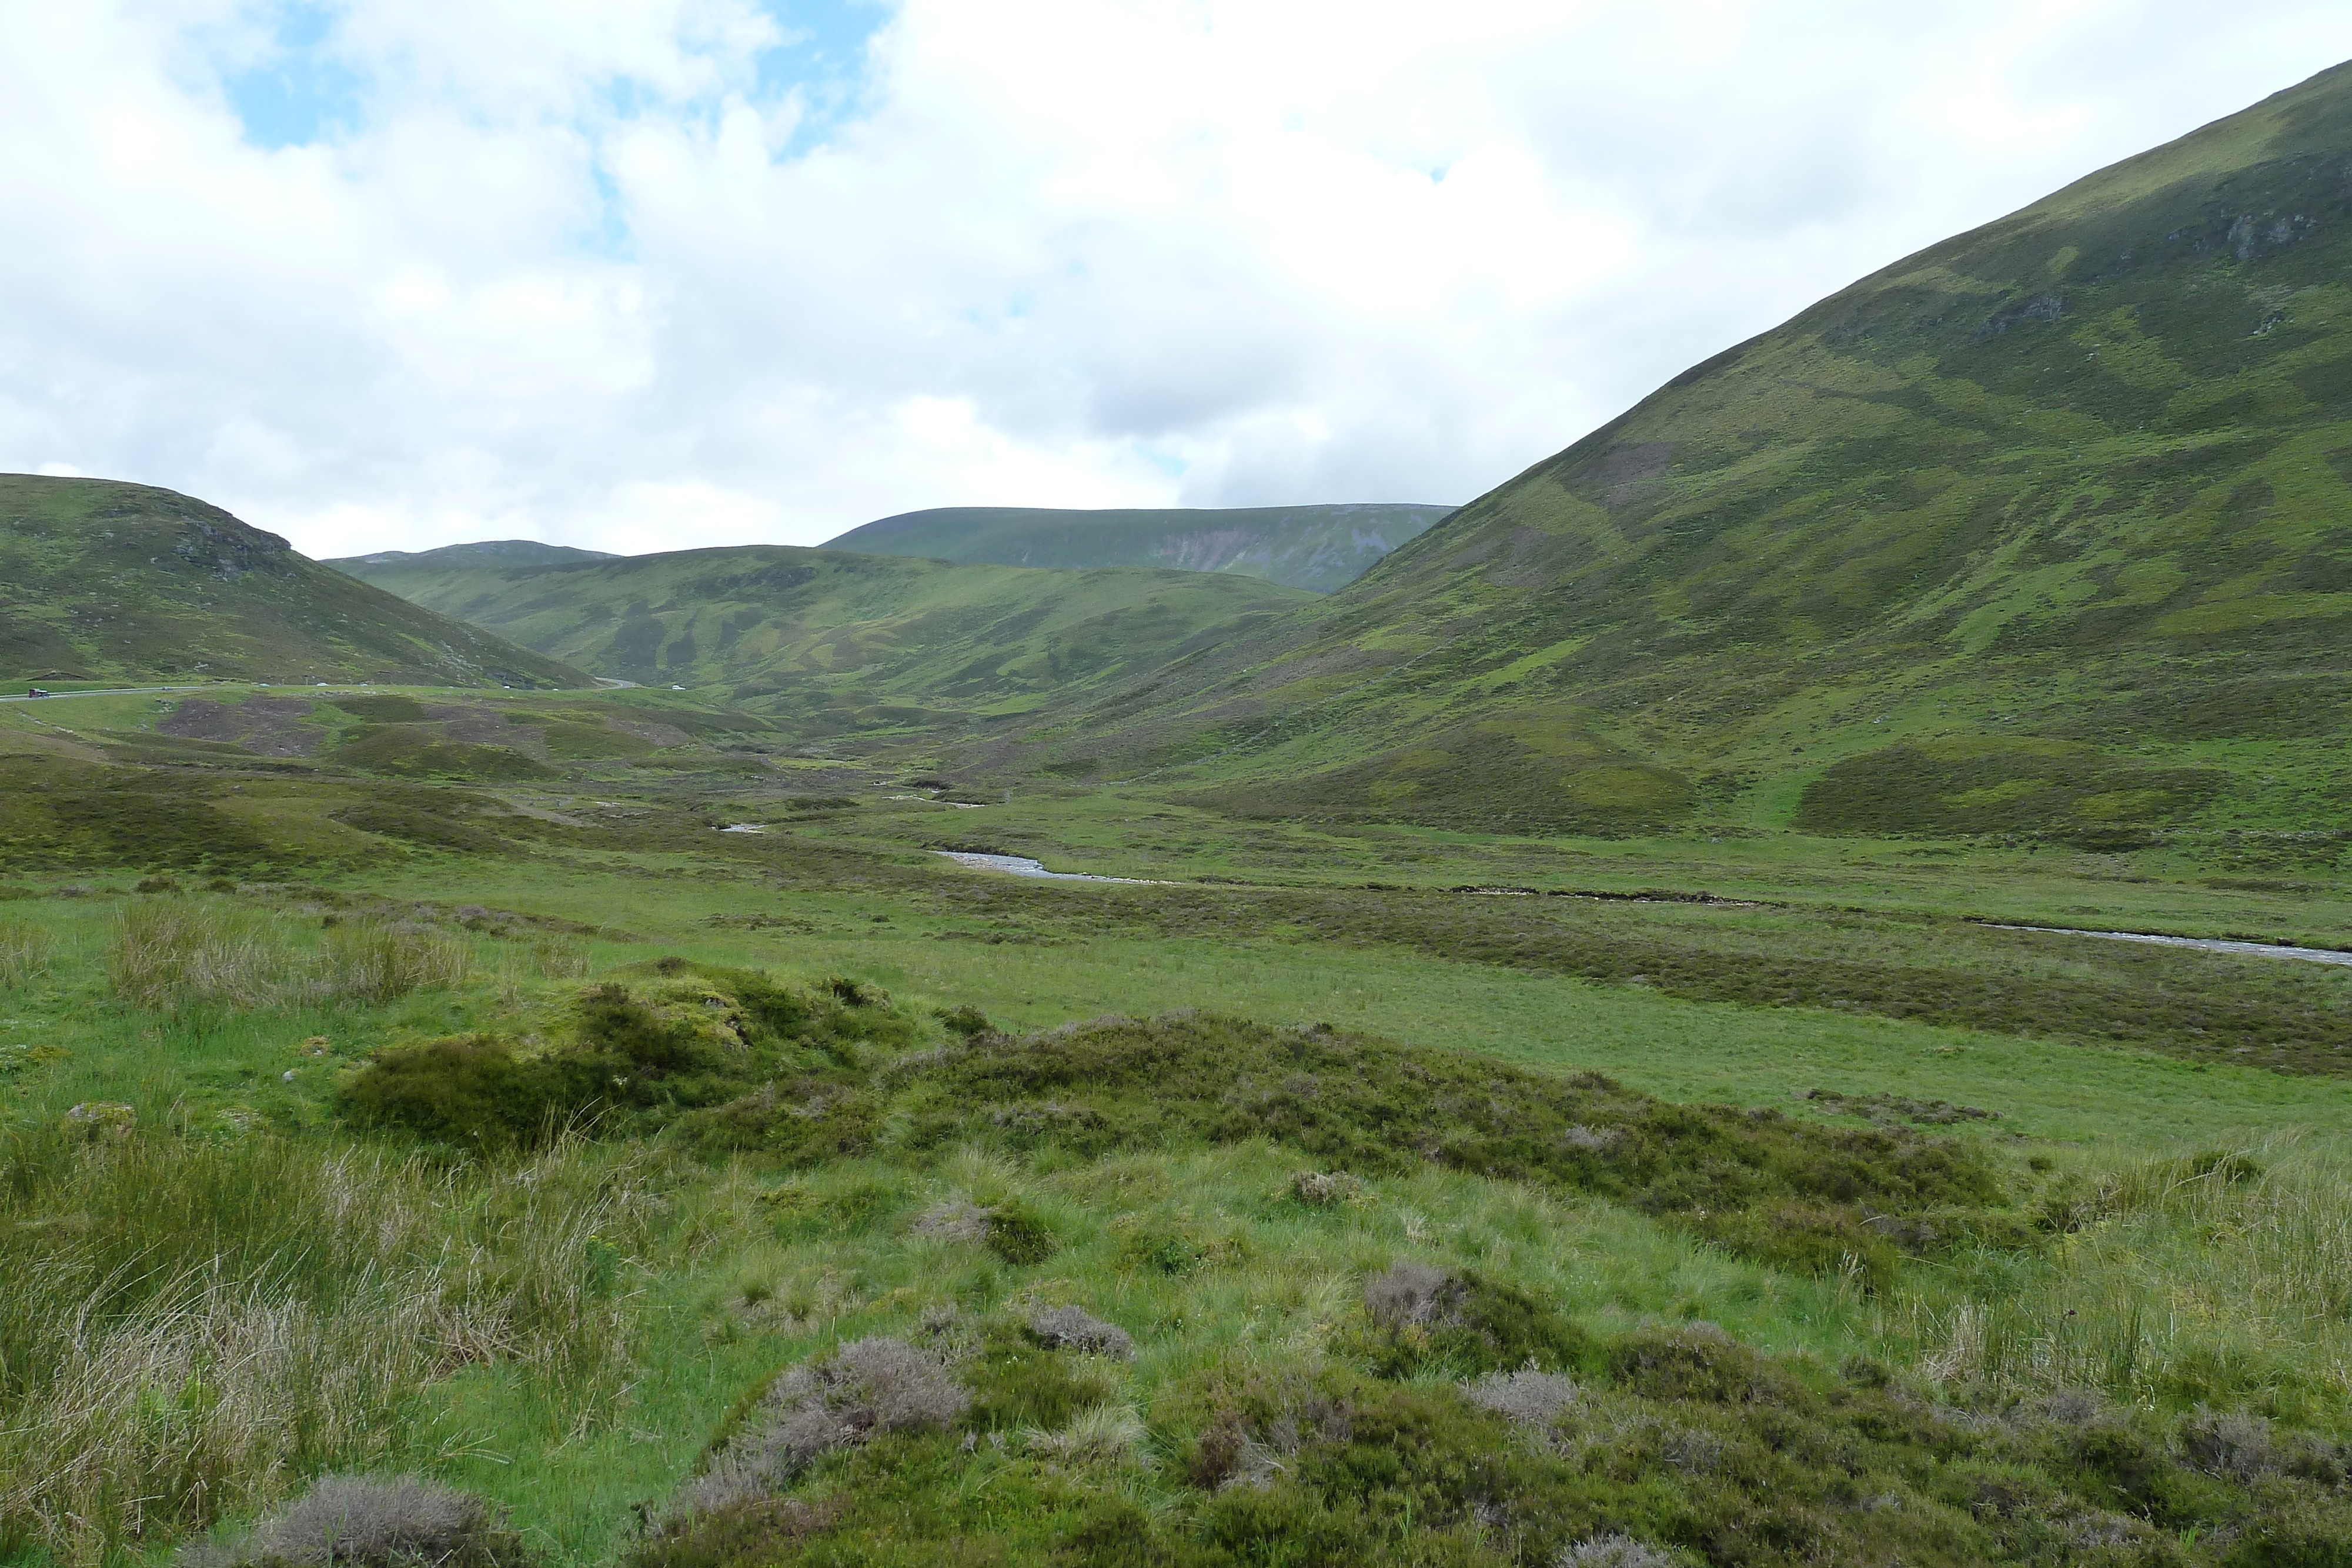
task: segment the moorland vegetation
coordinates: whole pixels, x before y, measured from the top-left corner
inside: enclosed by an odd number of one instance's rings
[[[488,631],[349,582],[183,497],[92,482],[8,480],[17,670],[76,655],[65,695],[0,704],[0,1557],[12,1563],[238,1568],[782,1568],[788,1564],[1325,1565],[2045,1564],[2315,1568],[2352,1553],[2352,920],[2333,678],[2334,295],[2352,79],[2339,71],[1895,267],[1707,366],[1323,599],[1228,573],[1032,570],[782,549],[581,561],[442,552],[391,564]],[[152,591],[173,646],[203,654],[204,691],[72,691],[173,677],[131,597]],[[2102,929],[2294,944],[2281,958],[2104,941]],[[1014,878],[941,858],[977,850],[1128,881]]]

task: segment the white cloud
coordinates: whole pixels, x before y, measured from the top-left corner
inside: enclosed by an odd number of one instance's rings
[[[760,538],[808,543],[887,512],[939,504],[1251,504],[1326,499],[1461,500],[1550,453],[1684,367],[1894,258],[2352,55],[2352,15],[2310,0],[1989,0],[1967,7],[1685,0],[1649,6],[1462,0],[1450,6],[1315,0],[908,0],[886,12],[848,109],[772,78],[803,12],[715,0],[331,0],[324,39],[287,56],[273,0],[88,0],[0,16],[0,467],[75,466],[204,494],[320,555],[518,534],[628,550]],[[267,68],[339,82],[343,110],[310,145],[259,146],[233,103],[236,73]]]

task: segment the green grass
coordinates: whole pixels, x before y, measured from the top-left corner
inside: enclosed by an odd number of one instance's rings
[[[2282,1456],[2346,1419],[2331,1248],[2347,1192],[2341,1078],[1780,1003],[1733,1005],[1454,946],[1445,923],[1783,963],[1832,926],[1851,954],[1920,973],[2200,988],[2250,1004],[2318,1006],[2338,979],[2171,954],[2079,953],[1920,915],[1940,879],[1783,848],[1717,869],[1811,896],[1750,907],[1488,898],[1441,891],[1456,872],[1535,853],[1523,841],[1389,832],[1359,838],[1076,797],[950,813],[880,777],[762,835],[717,835],[707,800],[640,792],[592,828],[523,817],[482,785],[441,784],[415,809],[498,829],[500,854],[425,845],[367,868],[131,895],[131,873],[16,866],[4,925],[30,960],[0,1000],[0,1101],[16,1131],[16,1245],[73,1235],[17,1321],[37,1335],[108,1257],[216,1254],[249,1302],[310,1303],[299,1353],[349,1365],[335,1420],[289,1374],[253,1372],[250,1399],[209,1403],[246,1320],[168,1292],[108,1308],[80,1426],[89,1489],[11,1506],[18,1554],[123,1559],[265,1511],[309,1474],[357,1465],[418,1469],[493,1497],[550,1561],[592,1564],[632,1553],[636,1506],[658,1515],[740,1403],[777,1370],[863,1334],[922,1334],[949,1310],[999,1369],[975,1448],[914,1432],[828,1459],[789,1495],[832,1521],[794,1560],[767,1513],[735,1536],[663,1536],[695,1560],[935,1561],[943,1535],[1016,1557],[1115,1540],[1250,1561],[1303,1539],[1348,1553],[1530,1552],[1615,1529],[1713,1552],[1773,1518],[1833,1557],[1878,1551],[1870,1521],[1753,1445],[1761,1430],[1870,1448],[1862,1474],[1909,1499],[1907,1554],[2027,1562],[2032,1531],[2080,1513],[2223,1542],[2276,1526],[2296,1479],[2216,1480],[2188,1462],[2200,1407],[2252,1410]],[[448,1129],[352,1116],[370,1083],[438,1040],[496,1039],[520,1062],[617,1051],[648,1077],[605,1098],[601,1143],[456,1157]],[[176,911],[278,955],[254,971],[298,977],[371,922],[466,958],[385,1000],[289,984],[233,1008],[196,992],[126,995],[121,936],[133,909]],[[1054,886],[960,873],[916,849],[926,825],[978,820],[1096,844],[1165,869],[1166,834],[1191,834],[1199,865],[1267,856],[1282,888]],[[1949,1140],[1959,1185],[1864,1208],[1934,1230],[1872,1232],[1819,1255],[1739,1217],[1780,1215],[1815,1155],[1862,1150],[1868,1181]],[[1575,1422],[1539,1442],[1465,1402],[1455,1381],[1532,1343],[1585,1386]],[[1364,1311],[1364,1280],[1402,1259],[1477,1283],[1458,1328],[1395,1341]],[[1641,1348],[1694,1321],[1722,1324],[1761,1403],[1656,1384]],[[1005,1339],[1034,1307],[1079,1303],[1136,1336],[1136,1360],[1068,1366]],[[1650,886],[1712,849],[1617,841],[1549,861]],[[1968,859],[1962,886],[2061,900],[2101,885],[2022,851],[2004,876]],[[1436,1462],[1410,1527],[1327,1476]],[[1223,1444],[1292,1466],[1265,1502],[1202,1487]],[[1678,1128],[1625,1186],[1581,1145],[1653,1124]],[[1015,1032],[1191,1008],[1255,1022],[1175,1021],[954,1043],[985,1020]],[[1454,1477],[1484,1468],[1520,1533],[1479,1539]],[[813,1046],[844,976],[892,1026]],[[2121,889],[2180,912],[2272,897],[2178,880]],[[336,1210],[326,1173],[351,1160],[395,1162],[366,1209]],[[2160,1521],[2078,1459],[2084,1442],[2161,1487]],[[1337,848],[1429,876],[1437,891],[1367,891]],[[472,1351],[382,1327],[428,1297]],[[795,1021],[756,1035],[746,970],[771,973]],[[576,1298],[603,1303],[563,1350],[530,1316]],[[2024,1487],[2003,1523],[1969,1512],[1980,1471]],[[1944,1436],[1887,1437],[1877,1377]],[[1365,1440],[1333,1447],[1287,1414],[1345,1407]],[[994,1217],[965,1241],[917,1222],[959,1203]],[[2240,1180],[2152,1161],[2235,1148]],[[2075,1426],[2034,1414],[2066,1389],[2101,1402]],[[1335,1203],[1301,1202],[1297,1173],[1339,1167]],[[273,785],[294,793],[420,788],[317,778]],[[129,1134],[66,1112],[97,1101],[128,1106]],[[1763,1163],[1694,1155],[1698,1129]],[[1995,1113],[1943,1127],[1933,1101]],[[2000,1409],[2003,1437],[1956,1437]],[[2267,1281],[2252,1312],[2229,1289]]]

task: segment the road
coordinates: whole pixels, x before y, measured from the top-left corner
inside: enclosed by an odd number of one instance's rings
[[[205,686],[154,686],[145,687],[52,693],[38,699],[26,695],[0,695],[0,702],[52,701],[79,696],[117,695],[207,690],[215,688]]]
[[[239,692],[257,689],[296,691],[373,689],[372,687],[332,683],[307,685],[286,683],[263,687],[259,685],[211,684],[207,685],[119,688],[80,691],[57,691],[38,698],[21,694],[0,695],[0,702],[57,701],[81,696],[103,696],[190,692]]]

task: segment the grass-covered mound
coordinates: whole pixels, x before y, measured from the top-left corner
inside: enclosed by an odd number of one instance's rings
[[[708,1144],[804,1165],[844,1151],[875,1149],[918,1155],[972,1145],[1052,1165],[1137,1152],[1269,1139],[1342,1171],[1391,1174],[1426,1165],[1602,1197],[1685,1223],[1748,1255],[1815,1270],[1847,1267],[1881,1279],[1895,1266],[1899,1244],[1927,1249],[1962,1240],[2014,1238],[2022,1228],[2001,1211],[2001,1184],[1981,1156],[1960,1144],[1900,1128],[1832,1129],[1772,1111],[1670,1104],[1630,1091],[1598,1074],[1555,1078],[1488,1059],[1315,1027],[1288,1029],[1189,1011],[1142,1020],[1112,1017],[1018,1038],[980,1030],[961,1043],[891,1061],[862,1076],[820,1075],[797,1089],[781,1083],[687,1120],[691,1134]]]
[[[534,1044],[484,1032],[383,1049],[340,1086],[342,1112],[359,1124],[405,1131],[444,1145],[471,1148],[535,1147],[570,1128],[605,1124],[615,1130],[657,1126],[683,1112],[738,1103],[754,1084],[767,1096],[840,1097],[872,1051],[900,1051],[914,1039],[913,1020],[877,993],[845,979],[814,990],[787,986],[760,973],[667,959],[646,967],[636,986],[613,979],[585,989]],[[832,1138],[832,1146],[845,1149],[863,1141],[864,1123]],[[829,1126],[820,1114],[803,1118],[816,1130]]]

